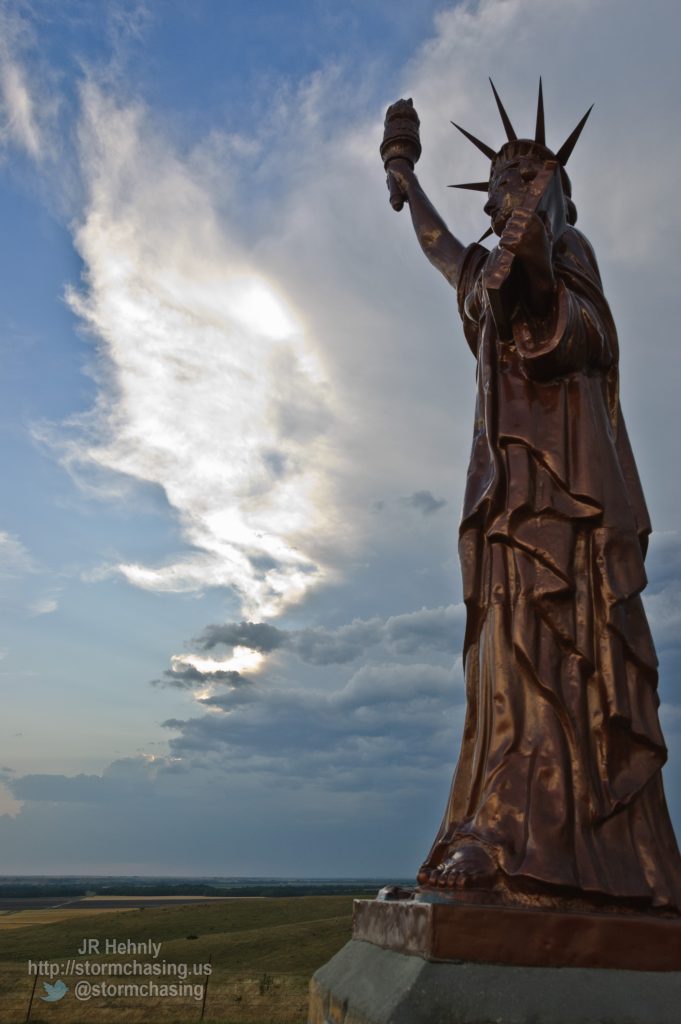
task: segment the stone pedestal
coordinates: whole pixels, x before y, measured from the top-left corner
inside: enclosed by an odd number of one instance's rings
[[[677,1024],[681,1019],[681,922],[642,915],[588,914],[448,903],[389,902],[356,900],[352,940],[312,978],[308,1024]]]

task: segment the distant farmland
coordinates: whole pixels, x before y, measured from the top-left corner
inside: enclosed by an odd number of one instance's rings
[[[206,900],[202,903],[100,912],[69,908],[23,910],[0,916],[0,1003],[3,1023],[25,1022],[33,981],[27,972],[27,962],[50,961],[73,969],[73,963],[89,960],[97,971],[114,969],[101,965],[127,964],[136,959],[141,965],[165,962],[165,971],[192,969],[210,962],[212,971],[208,980],[204,1020],[213,1024],[305,1024],[309,976],[350,938],[352,899],[351,895],[251,899]],[[43,981],[55,983],[59,978],[38,978],[30,1019],[33,1024],[89,1022],[179,1024],[199,1021],[201,1001],[193,997],[138,998],[111,994],[80,1003],[73,992],[79,976],[62,972],[59,976],[69,989],[60,1002],[43,1003]],[[143,943],[162,943],[157,957],[141,954],[77,956],[84,939],[91,937],[120,941],[140,948]],[[149,977],[97,976],[90,977],[92,982],[149,982]],[[160,984],[178,982],[177,974],[152,979]],[[190,974],[186,980],[189,985],[203,984],[203,978]]]

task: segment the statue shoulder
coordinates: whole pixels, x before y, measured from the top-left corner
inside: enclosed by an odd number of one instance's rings
[[[587,237],[576,227],[568,225],[561,236],[556,248],[556,257],[558,264],[564,263],[573,268],[576,264],[579,268],[595,278],[599,285],[601,285],[601,277],[594,249]]]
[[[465,314],[470,315],[470,298],[476,287],[481,285],[481,272],[491,252],[479,243],[472,243],[463,250],[458,266],[457,295],[460,313],[463,318]]]

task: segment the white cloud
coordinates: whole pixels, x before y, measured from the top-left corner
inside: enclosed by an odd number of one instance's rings
[[[217,216],[215,201],[187,160],[183,160],[155,133],[142,107],[120,106],[91,83],[83,92],[81,154],[88,193],[87,208],[74,238],[87,267],[83,290],[69,292],[69,302],[99,342],[101,397],[94,411],[75,424],[80,436],[63,444],[65,461],[73,467],[92,465],[160,485],[179,518],[187,544],[194,550],[161,566],[124,562],[117,567],[134,586],[161,591],[199,590],[211,586],[234,587],[247,613],[276,614],[283,605],[299,600],[328,571],[321,556],[334,522],[325,434],[333,417],[331,393],[304,329],[279,288],[262,273]]]
[[[192,550],[157,565],[122,560],[116,570],[141,589],[173,592],[233,586],[248,614],[271,615],[304,598],[314,584],[350,573],[349,551],[375,561],[419,545],[425,563],[446,536],[454,556],[449,510],[460,506],[474,399],[474,365],[460,332],[453,293],[423,261],[405,213],[398,217],[388,207],[377,149],[380,116],[353,124],[346,108],[353,92],[336,66],[273,99],[274,112],[256,138],[233,145],[219,132],[182,155],[156,132],[142,106],[122,105],[90,83],[84,91],[81,154],[89,199],[76,239],[88,270],[84,289],[69,300],[101,344],[100,403],[79,426],[90,431],[69,446],[66,460],[123,473],[162,486]],[[478,197],[445,192],[450,179],[480,178],[485,159],[451,130],[450,119],[460,120],[497,145],[502,132],[479,60],[484,51],[517,126],[530,127],[537,79],[527,71],[558,30],[563,41],[550,79],[545,80],[550,142],[560,143],[601,85],[588,76],[572,91],[559,86],[573,79],[573,55],[590,21],[595,39],[606,30],[611,4],[595,14],[579,0],[559,5],[530,0],[487,0],[451,8],[438,16],[436,36],[415,56],[404,74],[404,94],[412,94],[421,115],[424,153],[418,170],[434,199],[464,239],[475,238],[486,224]],[[604,229],[598,178],[583,171],[599,159],[603,178],[611,156],[602,144],[595,112],[573,161],[577,204],[601,235],[606,257],[619,259]],[[277,206],[264,202],[270,216],[256,215],[248,187],[260,196],[276,186]],[[416,496],[423,510],[446,510],[415,524],[403,495]],[[629,177],[608,188],[608,203],[615,193],[638,188]],[[636,221],[627,237],[644,238],[644,226]],[[370,509],[385,498],[386,514],[372,517]]]
[[[20,6],[3,3],[0,7],[0,152],[11,147],[39,164],[54,154],[54,124],[60,106],[55,88],[56,80],[45,64],[31,22],[31,14]]]
[[[28,88],[24,71],[19,65],[11,61],[1,53],[2,65],[0,69],[0,87],[2,126],[0,128],[0,140],[6,143],[13,142],[22,148],[33,158],[39,158],[41,154],[41,141],[34,111],[34,104]]]
[[[58,600],[53,596],[49,595],[45,595],[36,599],[29,604],[29,613],[33,616],[37,616],[50,614],[56,611],[59,607]]]
[[[2,782],[0,782],[0,820],[4,814],[10,817],[16,817],[22,809],[22,802],[15,799],[12,795],[8,787]]]
[[[5,531],[0,531],[0,577],[13,577],[34,571],[35,567],[32,558],[24,545],[19,538]]]

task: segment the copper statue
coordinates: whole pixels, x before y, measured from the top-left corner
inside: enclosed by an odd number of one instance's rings
[[[465,246],[451,233],[426,196],[413,170],[421,151],[417,115],[409,99],[389,107],[382,152],[394,209],[408,203],[417,237],[426,256],[456,290],[465,337],[477,362],[477,405],[459,541],[467,619],[464,649],[467,709],[460,756],[441,828],[418,876],[421,892],[503,903],[681,912],[681,859],[668,812],[660,773],[667,754],[658,718],[657,661],[640,595],[646,583],[644,561],[650,522],[618,399],[618,340],[591,244],[575,226],[577,215],[565,167],[590,112],[555,153],[546,146],[541,80],[534,139],[518,138],[493,84],[494,95],[508,139],[497,152],[460,127],[492,164],[484,181],[457,186],[487,193],[485,208],[499,243],[490,251],[479,242]]]

